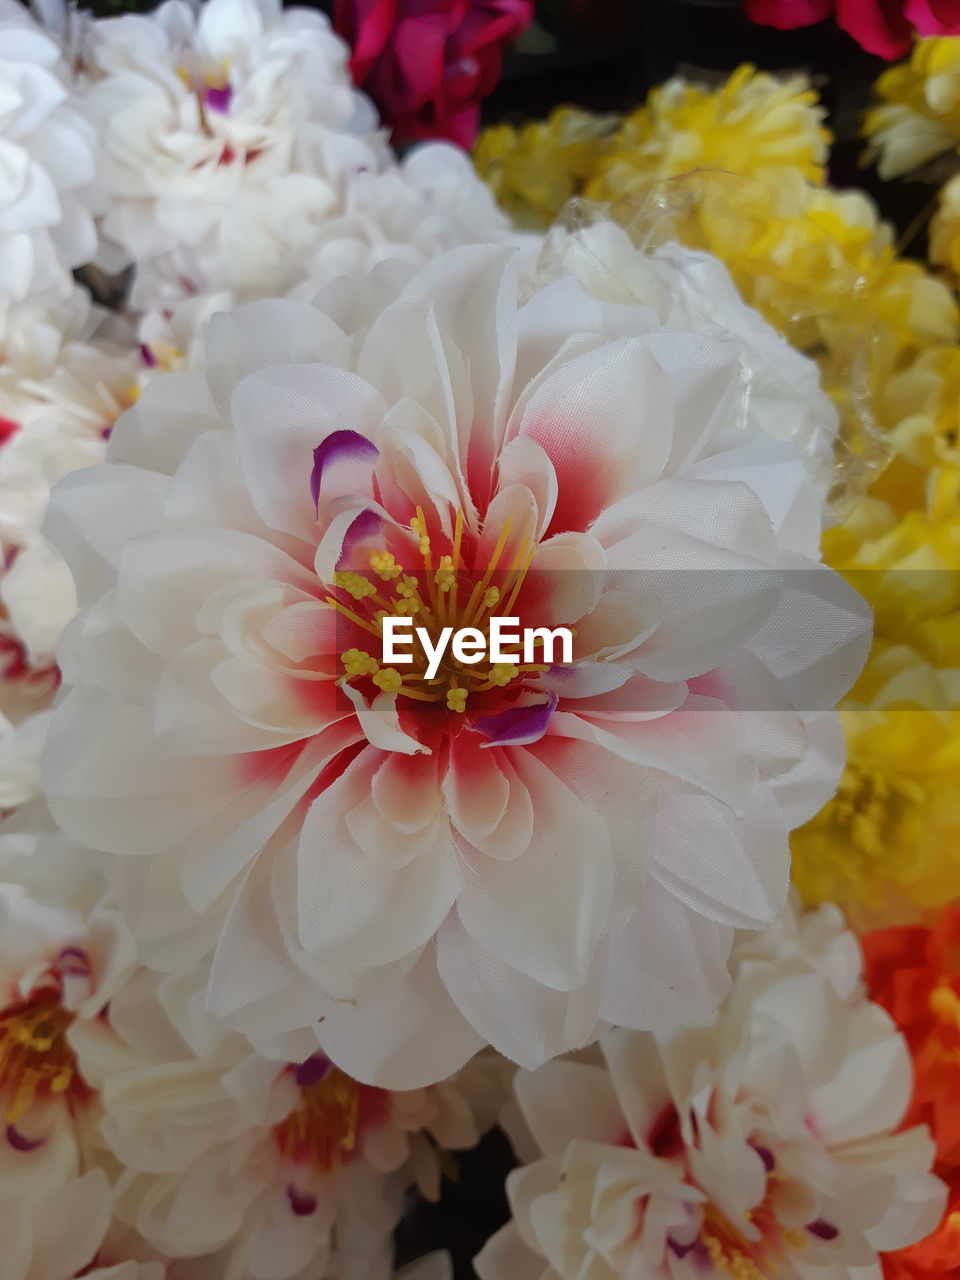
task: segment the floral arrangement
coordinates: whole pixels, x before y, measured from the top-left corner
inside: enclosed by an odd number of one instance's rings
[[[950,279],[902,257],[867,197],[826,184],[830,131],[810,83],[742,67],[719,87],[672,79],[626,118],[561,107],[545,122],[475,131],[504,47],[533,17],[524,0],[337,4],[334,17],[265,0],[166,0],[151,12],[110,17],[0,3],[0,1280],[450,1280],[451,1258],[402,1247],[403,1229],[422,1202],[442,1202],[462,1156],[497,1128],[510,1143],[509,1209],[472,1262],[480,1280],[950,1275],[960,1243],[958,816],[960,532],[957,426],[960,318]],[[866,125],[878,155],[949,153],[949,70],[922,110],[922,48]],[[493,652],[504,620],[522,626],[524,647]],[[903,124],[901,108],[922,115],[938,145]],[[406,654],[388,646],[397,621],[407,628]]]

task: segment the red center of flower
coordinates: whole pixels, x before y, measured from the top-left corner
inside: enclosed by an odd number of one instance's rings
[[[294,1163],[307,1166],[319,1173],[325,1173],[356,1158],[363,1132],[385,1120],[389,1096],[382,1090],[361,1084],[332,1065],[321,1054],[292,1070],[300,1088],[300,1099],[293,1111],[274,1128],[274,1137],[281,1155]]]
[[[334,581],[335,592],[326,599],[349,623],[372,641],[367,648],[352,645],[340,654],[346,680],[369,679],[376,690],[389,691],[414,702],[445,705],[448,710],[463,714],[469,698],[502,689],[521,677],[529,679],[548,669],[548,664],[525,663],[521,653],[511,654],[509,662],[492,662],[485,656],[476,664],[463,664],[447,649],[436,674],[429,676],[429,656],[415,631],[422,627],[434,646],[446,627],[456,632],[469,627],[488,637],[491,616],[516,617],[536,547],[528,541],[512,542],[509,521],[486,555],[465,544],[463,511],[458,509],[452,539],[428,528],[422,509],[418,508],[410,527],[416,538],[418,564],[399,547],[377,549],[367,553],[368,569],[337,571]],[[401,668],[381,664],[384,616],[412,618],[412,661]]]

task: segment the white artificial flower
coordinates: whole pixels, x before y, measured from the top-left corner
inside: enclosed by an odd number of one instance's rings
[[[212,321],[204,371],[157,377],[113,433],[108,464],[67,478],[54,496],[47,531],[74,571],[82,610],[59,650],[68,691],[57,710],[45,766],[50,806],[72,837],[118,856],[115,888],[148,966],[176,972],[213,953],[208,1005],[268,1052],[300,1060],[317,1045],[345,1071],[365,1082],[406,1089],[449,1076],[486,1041],[527,1067],[595,1039],[605,1022],[648,1029],[707,1018],[725,993],[733,930],[770,924],[788,892],[788,833],[833,794],[843,752],[833,706],[859,669],[868,640],[864,604],[818,560],[820,514],[800,452],[743,425],[752,367],[734,339],[663,328],[651,307],[604,304],[568,275],[518,304],[518,250],[478,245],[442,254],[420,270],[385,261],[370,276],[332,282],[312,306],[288,300],[252,304]],[[431,683],[421,653],[404,673],[382,658],[380,613],[482,629],[507,609],[521,624],[575,627],[573,662],[446,664]]]
[[[69,1280],[80,1275],[86,1280],[164,1280],[165,1270],[162,1263],[119,1258],[105,1239],[110,1226],[112,1198],[109,1180],[102,1169],[92,1169],[43,1195],[27,1195],[11,1200],[0,1197],[0,1238],[4,1242],[0,1257],[0,1280]]]
[[[777,1275],[802,1280],[879,1280],[878,1255],[911,1244],[934,1229],[944,1208],[946,1187],[929,1172],[937,1149],[924,1126],[898,1132],[913,1089],[909,1048],[886,1012],[855,989],[844,998],[818,964],[807,964],[796,950],[797,921],[785,921],[779,958],[770,935],[766,960],[737,962],[733,990],[711,1023],[700,1028],[653,1034],[616,1030],[602,1037],[600,1064],[557,1060],[516,1078],[517,1102],[543,1157],[510,1175],[506,1184],[515,1220],[490,1240],[474,1263],[481,1280],[619,1280],[626,1276],[675,1280],[762,1280]],[[824,932],[822,916],[812,929]]]
[[[151,13],[102,19],[91,26],[84,41],[84,60],[88,81],[84,105],[102,140],[104,185],[110,202],[103,224],[104,235],[139,263],[158,254],[199,245],[243,193],[252,189],[265,193],[292,171],[311,175],[319,203],[333,207],[346,174],[380,164],[384,151],[371,105],[352,88],[346,65],[349,50],[318,11],[295,7],[282,9],[279,0],[167,0]]]
[[[52,485],[68,472],[103,460],[113,422],[136,394],[142,360],[127,326],[90,304],[86,291],[78,289],[57,305],[21,304],[16,331],[8,341],[0,371],[0,545],[4,557],[0,575],[0,700],[7,715],[17,714],[7,699],[42,705],[56,686],[54,651],[62,631],[76,610],[74,587],[65,563],[40,534]]]
[[[743,405],[745,428],[793,443],[807,457],[811,474],[823,500],[834,478],[833,454],[839,421],[837,410],[822,387],[818,366],[791,346],[759,313],[743,301],[724,264],[710,254],[669,242],[645,252],[638,252],[626,230],[610,221],[603,221],[569,232],[558,226],[549,234],[542,256],[541,271],[545,280],[573,271],[594,295],[610,302],[643,303],[654,308],[664,326],[736,338],[750,376],[750,392]]]
[[[366,274],[382,261],[393,259],[419,266],[444,251],[469,242],[503,243],[519,240],[463,152],[449,144],[435,143],[415,148],[400,165],[356,175],[345,182],[342,197],[332,208],[318,178],[308,174],[291,174],[276,180],[269,188],[244,190],[200,246],[175,249],[138,266],[131,296],[132,305],[144,313],[139,332],[148,364],[160,370],[196,367],[201,360],[207,325],[212,315],[254,299],[293,296],[310,302],[320,287],[339,277]]]
[[[225,1031],[202,1011],[202,983],[197,976],[159,979],[144,969],[113,995],[108,1014],[110,1037],[97,1028],[77,1027],[73,1039],[84,1074],[99,1088],[103,1101],[102,1139],[123,1170],[117,1189],[117,1216],[164,1256],[202,1259],[198,1274],[242,1280],[291,1280],[294,1276],[364,1280],[392,1276],[392,1232],[400,1215],[404,1190],[414,1183],[432,1200],[440,1196],[439,1152],[474,1146],[508,1095],[501,1065],[493,1054],[483,1054],[454,1078],[425,1089],[400,1093],[360,1085],[318,1053],[299,1065],[265,1060],[241,1036]]]
[[[72,287],[70,270],[91,260],[96,252],[97,238],[91,211],[96,203],[96,131],[80,112],[68,85],[67,71],[57,42],[44,32],[18,0],[0,0],[0,282],[0,346],[5,342],[12,321],[7,312],[13,303],[37,293],[54,298],[68,296]]]
[[[83,1075],[68,1038],[74,1024],[88,1023],[91,1037],[104,1032],[99,1015],[134,963],[134,945],[108,900],[102,857],[76,848],[52,828],[42,812],[28,805],[16,814],[14,830],[8,834],[8,819],[0,836],[0,1162],[0,1216],[24,1199],[39,1200],[56,1192],[89,1168],[89,1149],[99,1110],[97,1095]],[[0,1277],[7,1278],[0,1257]]]

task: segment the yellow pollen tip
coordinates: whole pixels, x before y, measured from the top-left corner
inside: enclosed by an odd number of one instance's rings
[[[441,557],[440,564],[434,575],[434,581],[443,593],[448,591],[456,584],[456,575],[454,571],[453,559],[449,554]]]
[[[488,679],[491,684],[498,686],[505,686],[519,675],[519,666],[512,664],[499,663],[494,665],[490,668]]]
[[[397,565],[394,557],[391,553],[384,551],[370,553],[370,567],[382,581],[389,581],[396,580],[402,573],[401,567]]]
[[[402,685],[402,677],[396,669],[392,668],[383,668],[376,673],[373,677],[373,683],[382,690],[388,692],[394,692],[400,689]]]
[[[468,696],[468,690],[464,688],[451,688],[447,690],[446,699],[446,705],[449,710],[460,713],[464,713]]]
[[[376,594],[376,588],[374,584],[360,574],[350,571],[337,571],[334,575],[334,584],[348,593],[352,598],[359,600]]]
[[[189,87],[192,87],[192,83],[189,71],[183,64],[177,66],[176,70],[176,74],[183,83]]]
[[[498,587],[490,587],[484,592],[483,603],[486,608],[491,608],[499,602],[501,593]]]
[[[351,677],[370,675],[375,675],[379,668],[378,662],[368,652],[352,648],[341,654],[341,660],[346,674]]]

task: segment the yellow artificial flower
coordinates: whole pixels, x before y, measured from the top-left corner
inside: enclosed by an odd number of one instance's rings
[[[793,833],[793,880],[806,904],[834,901],[844,909],[854,926],[864,929],[914,920],[960,896],[960,711],[943,709],[949,695],[919,668],[907,681],[907,696],[869,710],[841,710],[847,742],[847,761],[836,795],[812,821]],[[908,652],[890,650],[887,665],[915,662]],[[933,707],[918,706],[913,697],[929,697]]]
[[[718,169],[774,181],[783,170],[793,171],[813,182],[822,182],[831,133],[823,126],[825,112],[806,77],[797,75],[781,81],[745,63],[717,89],[705,88],[678,77],[651,91],[645,104],[627,117],[587,189],[588,198],[601,201],[621,199],[667,178],[699,169]]]
[[[868,161],[877,158],[879,175],[887,180],[917,169],[937,156],[960,147],[960,37],[935,37],[916,41],[910,59],[886,70],[875,83],[875,91],[883,102],[866,112],[863,131],[870,142],[866,157]]]
[[[490,187],[499,204],[521,227],[542,228],[550,224],[567,201],[579,193],[596,168],[618,124],[617,117],[597,115],[571,106],[562,106],[553,110],[547,120],[529,123],[519,128],[501,124],[484,129],[477,142],[472,156],[477,170]]]
[[[960,462],[960,346],[933,346],[923,351],[906,367],[889,378],[876,397],[877,417],[892,453],[891,462],[871,487],[871,495],[885,501],[900,512],[926,507],[930,471],[936,467],[956,467]]]
[[[927,478],[927,507],[900,515],[889,503],[871,495],[861,500],[845,524],[824,533],[823,559],[847,578],[869,603],[874,611],[875,643],[880,646],[904,645],[937,669],[960,668],[960,472],[954,467],[935,468]]]
[[[931,262],[944,268],[954,281],[960,280],[960,174],[956,174],[940,189],[938,209],[931,222],[929,234],[929,254]]]

